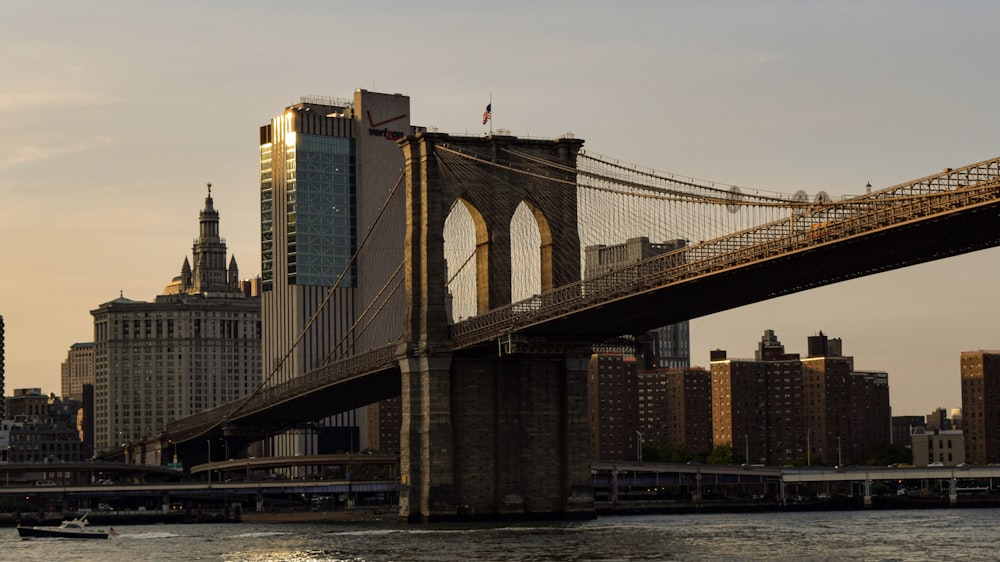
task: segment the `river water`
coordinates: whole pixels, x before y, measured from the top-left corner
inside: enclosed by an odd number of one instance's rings
[[[316,561],[662,561],[973,561],[1000,560],[1000,508],[879,511],[625,516],[577,522],[498,524],[405,525],[394,523],[284,523],[178,524],[116,527],[121,535],[110,540],[20,539],[14,528],[0,528],[0,560],[58,562],[76,560],[105,562],[170,561],[225,561],[229,562]]]

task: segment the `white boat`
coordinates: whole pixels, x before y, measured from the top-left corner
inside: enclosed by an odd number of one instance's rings
[[[18,533],[21,538],[58,538],[81,539],[106,539],[110,536],[117,536],[117,532],[112,528],[108,530],[92,528],[88,528],[87,513],[81,517],[62,521],[59,527],[49,526],[17,526]]]

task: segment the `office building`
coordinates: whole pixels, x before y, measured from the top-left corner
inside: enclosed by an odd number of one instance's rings
[[[968,462],[974,464],[1000,463],[1000,351],[962,351],[960,363],[962,398],[962,421],[965,443],[965,457]]]
[[[418,130],[410,125],[409,97],[398,94],[386,94],[357,90],[352,99],[304,97],[260,128],[260,180],[263,352],[264,385],[279,384],[329,363],[400,339],[405,311],[402,291],[392,290],[401,281],[397,267],[402,263],[405,237],[403,154],[395,141]],[[356,451],[360,444],[369,443],[365,408],[335,414],[316,427],[273,439],[265,455],[318,454],[323,447]]]
[[[184,259],[179,275],[171,280],[153,303],[133,300],[122,295],[91,311],[94,321],[94,446],[98,454],[120,447],[124,444],[163,431],[166,423],[246,396],[259,386],[261,378],[261,352],[260,299],[245,296],[242,290],[235,256],[226,262],[227,247],[219,232],[220,216],[215,210],[210,184],[203,209],[199,214],[199,235],[193,245],[193,260]]]
[[[87,384],[94,385],[94,346],[93,342],[71,344],[66,360],[61,364],[61,397],[79,401],[83,401],[83,386]]]
[[[683,248],[687,242],[683,240],[675,240],[662,243],[651,243],[647,237],[630,238],[622,244],[610,245],[592,245],[585,248],[584,278],[590,278],[609,273],[617,268],[635,264],[639,262],[656,256]],[[645,366],[682,369],[690,367],[690,345],[689,322],[684,321],[659,327],[647,333],[652,339],[652,357],[645,357]]]

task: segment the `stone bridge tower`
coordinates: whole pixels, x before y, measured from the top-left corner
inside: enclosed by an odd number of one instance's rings
[[[401,356],[403,419],[401,438],[401,477],[400,516],[411,520],[514,517],[592,517],[594,512],[589,465],[589,430],[587,420],[586,368],[589,350],[499,353],[496,344],[477,349],[451,350],[446,307],[447,275],[444,247],[444,225],[451,206],[460,200],[472,215],[476,234],[477,308],[479,313],[511,303],[511,254],[510,223],[519,204],[526,204],[536,220],[541,238],[541,291],[579,280],[580,260],[575,182],[576,156],[583,142],[577,139],[529,140],[507,136],[457,137],[435,133],[422,133],[400,140],[405,159],[407,223],[404,260],[407,307]],[[469,156],[481,172],[474,182],[448,164],[447,154]],[[563,163],[563,167],[546,175],[518,173],[532,157]]]

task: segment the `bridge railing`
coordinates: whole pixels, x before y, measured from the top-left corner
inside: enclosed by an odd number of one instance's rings
[[[794,212],[788,218],[673,251],[578,282],[572,283],[452,325],[451,338],[457,347],[479,344],[518,330],[525,326],[601,303],[605,303],[647,290],[787,254],[951,210],[971,207],[1000,198],[1000,157],[905,183],[865,195]]]
[[[997,200],[1000,196],[1000,162],[999,158],[919,179],[862,196],[791,212],[788,218],[682,248],[578,282],[572,283],[452,325],[451,336],[455,347],[461,347],[486,342],[541,321],[652,289],[829,243],[923,217]],[[392,344],[355,355],[270,387],[263,387],[250,396],[168,423],[167,432],[175,439],[198,435],[228,420],[254,412],[352,377],[396,366],[398,345]]]

